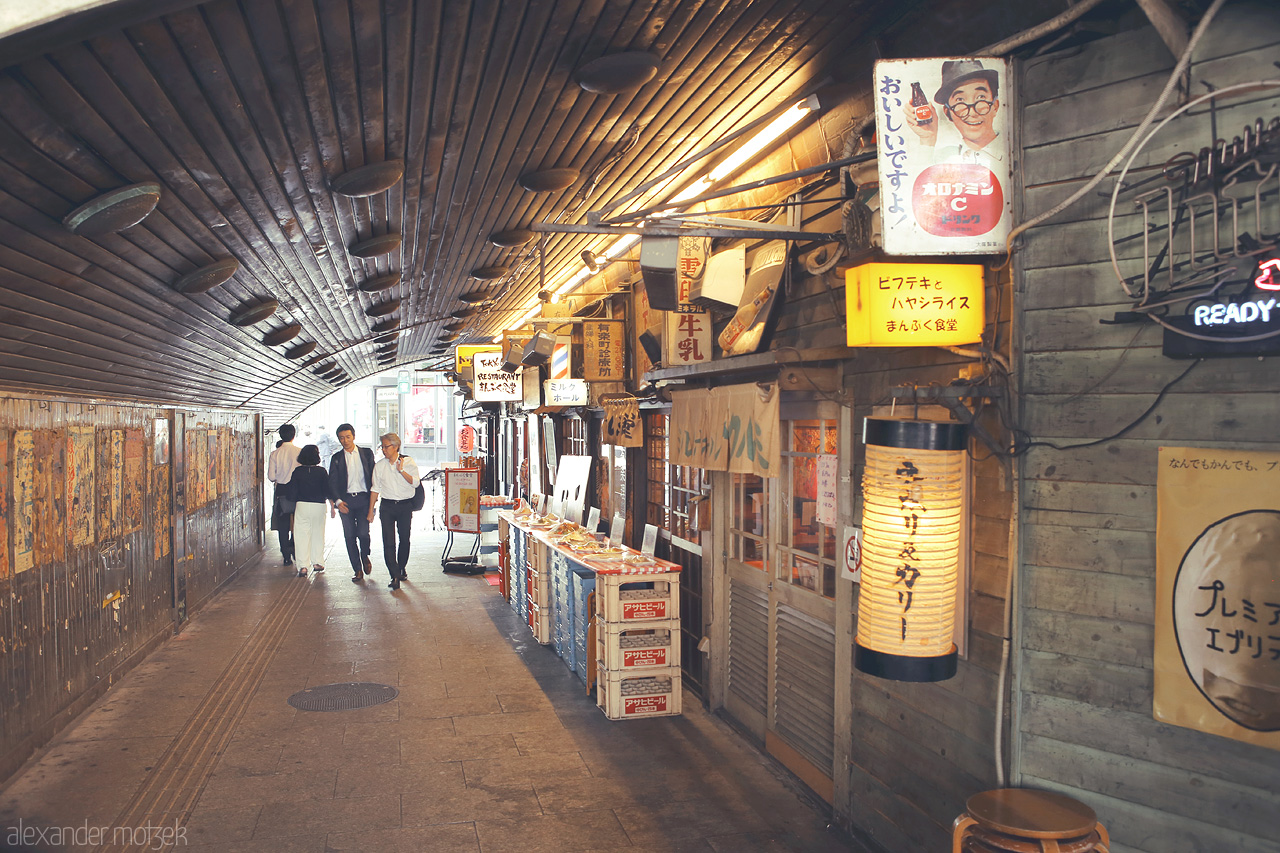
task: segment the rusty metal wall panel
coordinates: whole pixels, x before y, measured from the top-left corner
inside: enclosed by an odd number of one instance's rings
[[[0,721],[0,779],[16,768],[48,734],[46,723],[61,712],[119,678],[127,661],[174,625],[173,468],[170,410],[159,407],[67,399],[0,396]],[[188,510],[198,559],[184,566],[193,610],[258,551],[259,541],[254,525],[262,499],[255,445],[257,416],[252,412],[185,412],[201,441],[199,481],[216,478],[203,503]]]

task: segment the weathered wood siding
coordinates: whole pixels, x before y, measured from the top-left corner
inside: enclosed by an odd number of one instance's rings
[[[1276,449],[1277,379],[1271,358],[1203,361],[1167,395],[1151,416],[1124,437],[1089,448],[1065,451],[1036,446],[1021,460],[1022,506],[1015,783],[1061,791],[1091,804],[1110,831],[1116,853],[1198,851],[1249,853],[1280,850],[1280,753],[1156,722],[1152,715],[1156,448],[1161,445]],[[1056,219],[1027,233],[1018,264],[1022,424],[1036,440],[1064,445],[1098,440],[1114,434],[1149,407],[1160,389],[1189,365],[1162,357],[1160,330],[1153,325],[1100,325],[1129,304],[1107,263],[1106,200],[1095,192]],[[1123,145],[1166,81],[1174,61],[1151,29],[1143,29],[1026,62],[1022,78],[1025,220],[1073,192]],[[1241,81],[1277,76],[1273,63],[1280,55],[1280,17],[1274,4],[1228,3],[1198,47],[1191,73],[1193,95]],[[1220,116],[1219,134],[1231,138],[1245,121],[1280,115],[1280,101],[1270,96]],[[1209,138],[1206,116],[1197,138],[1164,137],[1139,163],[1157,165],[1178,150],[1197,151]]]
[[[0,396],[0,780],[11,774],[21,763],[174,629],[173,466],[164,443],[157,458],[156,419],[170,419],[170,411],[159,407],[61,398]],[[262,491],[253,414],[199,411],[188,415],[206,424],[204,460],[209,458],[209,433],[216,439],[216,462],[203,470],[204,501],[189,504],[187,530],[198,557],[179,566],[185,581],[186,612],[192,611],[260,547],[257,531]],[[207,488],[210,470],[217,490]]]

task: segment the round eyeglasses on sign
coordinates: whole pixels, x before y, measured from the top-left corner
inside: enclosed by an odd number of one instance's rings
[[[947,105],[948,110],[960,118],[966,118],[969,114],[971,110],[979,116],[986,116],[991,110],[993,106],[993,101],[981,99],[971,104],[962,101]]]

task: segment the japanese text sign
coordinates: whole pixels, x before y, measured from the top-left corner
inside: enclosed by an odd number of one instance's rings
[[[1002,250],[1011,225],[1009,134],[1005,130],[1008,108],[1001,103],[1001,93],[1007,91],[1007,63],[1000,58],[983,58],[884,60],[876,62],[874,83],[884,249],[890,255],[951,254],[990,254]]]
[[[479,497],[480,469],[445,469],[446,530],[458,532],[479,533]]]
[[[544,382],[544,398],[546,406],[577,406],[588,405],[588,387],[586,381],[581,379],[549,379]]]
[[[501,369],[504,359],[502,351],[484,351],[473,354],[473,366],[475,378],[473,388],[474,400],[483,402],[504,401],[517,401],[522,399],[521,371],[509,373]]]
[[[583,378],[588,381],[604,381],[619,382],[625,380],[625,320],[589,320],[583,322],[583,337],[584,353]]]
[[[778,476],[780,465],[779,432],[779,397],[776,385],[764,390],[754,384],[673,393],[670,432],[670,463],[713,470],[755,474],[766,477]]]
[[[637,399],[633,397],[615,397],[602,399],[604,410],[601,441],[605,444],[612,444],[624,447],[639,447],[643,445],[642,427]]]
[[[1157,478],[1156,587],[1153,714],[1157,720],[1280,750],[1280,560],[1280,453],[1217,449],[1161,447]]]
[[[471,371],[473,367],[473,356],[478,352],[492,351],[500,354],[502,350],[500,345],[492,344],[483,345],[460,345],[455,348],[455,371],[469,380],[473,375]]]
[[[871,263],[851,269],[846,273],[846,325],[848,346],[951,346],[980,342],[985,321],[983,266],[979,265],[900,263]]]

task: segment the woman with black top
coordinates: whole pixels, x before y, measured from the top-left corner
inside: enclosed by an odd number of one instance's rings
[[[324,533],[327,507],[329,500],[329,486],[327,474],[320,464],[320,457],[317,445],[310,444],[303,447],[297,458],[298,464],[286,486],[287,494],[295,503],[293,536],[299,577],[306,577],[309,565],[317,572],[323,572]]]

